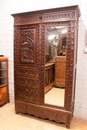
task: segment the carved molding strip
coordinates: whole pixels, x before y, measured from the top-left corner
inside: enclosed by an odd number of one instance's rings
[[[23,16],[25,17],[15,18],[15,24],[19,23],[20,22],[26,22],[30,21],[39,20],[40,19],[39,15],[35,15],[37,16],[33,15],[35,16],[28,15],[30,16],[25,16],[27,17]]]
[[[35,78],[30,79],[32,78],[29,77],[28,79],[23,77],[17,77],[16,79],[16,83],[21,85],[28,86],[33,85],[35,88],[35,86],[39,86],[39,80]]]
[[[70,22],[68,28],[68,34],[67,38],[68,36],[67,43],[67,65],[66,63],[67,68],[66,71],[67,69],[66,78],[66,87],[65,94],[66,92],[65,97],[66,101],[65,104],[66,102],[65,107],[66,110],[71,110],[72,108],[71,101],[72,103],[72,93],[73,83],[72,85],[73,81],[73,75],[74,67],[73,69],[74,63],[74,44],[76,44],[75,41],[74,37],[75,38],[74,34],[75,36],[75,23],[74,22]]]
[[[35,14],[37,15],[33,14],[35,15],[30,15],[22,16],[18,18],[15,18],[15,24],[17,24],[21,22],[24,23],[22,22],[36,21],[41,19],[42,20],[48,20],[55,19],[66,18],[75,19],[75,11],[74,10],[72,11],[73,10],[66,12],[67,11],[56,12],[52,13],[54,12],[47,13],[37,14],[39,15]]]
[[[23,67],[16,67],[15,71],[15,75],[22,77],[24,77],[29,78],[27,77],[33,78],[31,77],[38,78],[39,76],[39,70],[36,69],[38,68],[29,68],[25,67],[21,66]]]
[[[71,18],[71,19],[75,18],[75,11],[71,11],[67,12],[63,12],[59,13],[60,12],[52,13],[49,15],[50,14],[46,14],[42,15],[42,19],[45,20],[57,19],[64,18]]]

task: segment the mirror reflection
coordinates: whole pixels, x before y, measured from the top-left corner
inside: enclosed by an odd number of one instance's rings
[[[57,26],[55,27],[46,27],[45,32],[45,81],[44,94],[45,94],[44,98],[45,98],[44,100],[46,104],[56,105],[57,106],[62,106],[63,108],[64,104],[65,87],[66,65],[66,50],[67,34],[67,27],[65,26]]]

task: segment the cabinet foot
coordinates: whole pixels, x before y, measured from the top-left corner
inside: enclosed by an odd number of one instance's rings
[[[19,112],[17,111],[14,113],[19,114]]]
[[[67,127],[69,130],[70,126],[71,125],[66,125],[66,129]]]

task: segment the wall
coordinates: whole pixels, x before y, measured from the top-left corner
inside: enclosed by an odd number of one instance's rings
[[[78,56],[77,71],[76,86],[75,103],[74,116],[79,117],[85,119],[87,119],[87,85],[87,63],[87,53],[84,53],[84,49],[86,48],[86,41],[87,35],[86,37],[87,19],[87,2],[82,0],[70,0],[64,1],[66,0],[61,0],[61,2],[58,2],[58,0],[49,1],[51,0],[44,1],[38,0],[33,0],[29,2],[29,0],[14,0],[16,1],[10,0],[0,0],[0,54],[2,54],[8,57],[9,61],[9,87],[10,101],[13,102],[14,102],[14,70],[13,65],[14,61],[13,56],[13,23],[13,17],[10,15],[14,13],[25,12],[35,10],[50,8],[54,8],[56,7],[72,5],[77,4],[79,5],[81,11],[81,15],[80,19],[79,24],[78,49]]]

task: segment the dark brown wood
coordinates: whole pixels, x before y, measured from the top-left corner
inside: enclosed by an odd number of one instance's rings
[[[7,102],[9,102],[9,97],[8,84],[8,61],[7,57],[1,56],[0,57],[0,105],[2,105],[6,103]]]
[[[79,8],[76,4],[75,6],[65,7],[36,11],[29,12],[16,14],[11,14],[14,18],[14,76],[15,96],[15,111],[19,113],[21,112],[24,113],[45,119],[46,118],[50,120],[53,120],[60,123],[60,122],[65,123],[68,128],[70,127],[70,123],[71,115],[73,114],[74,100],[74,96],[73,91],[75,88],[75,75],[76,67],[75,69],[76,61],[77,44],[78,28],[78,22],[80,14]],[[67,30],[68,30],[66,38],[67,38],[66,49],[67,47],[66,56],[66,68],[65,89],[65,98],[64,107],[48,105],[44,103],[44,89],[45,83],[44,79],[45,75],[45,61],[46,63],[45,56],[50,54],[45,49],[45,34],[46,34],[45,30],[49,25],[49,28],[53,26],[67,26]]]

